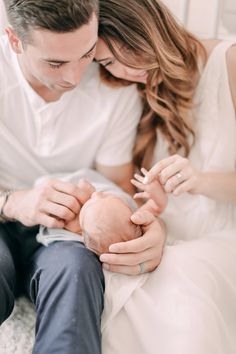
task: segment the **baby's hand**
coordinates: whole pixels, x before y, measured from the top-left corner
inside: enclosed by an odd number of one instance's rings
[[[158,179],[158,178],[153,179],[150,183],[146,184],[144,184],[144,180],[148,172],[143,168],[141,170],[142,174],[143,172],[144,177],[138,174],[135,174],[135,179],[131,179],[131,183],[140,190],[143,192],[139,192],[134,195],[134,199],[141,199],[148,200],[150,199],[155,202],[158,213],[159,214],[164,211],[166,207],[168,202],[168,198],[166,193]]]

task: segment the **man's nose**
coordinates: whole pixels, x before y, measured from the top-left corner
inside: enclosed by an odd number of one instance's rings
[[[67,71],[63,73],[63,81],[68,83],[74,86],[78,85],[80,82],[82,74],[82,71],[79,65],[77,65],[72,67],[71,67],[67,69]]]

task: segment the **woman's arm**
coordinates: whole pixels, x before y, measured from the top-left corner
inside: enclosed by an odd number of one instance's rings
[[[205,172],[201,173],[198,173],[196,179],[196,187],[192,191],[193,194],[200,194],[212,199],[214,199],[223,202],[236,203],[236,172],[223,173],[211,172]]]
[[[159,179],[167,193],[172,193],[177,196],[186,192],[193,194],[200,194],[212,199],[225,202],[236,203],[236,171],[222,172],[212,172],[214,171],[203,172],[196,170],[189,160],[178,155],[173,155],[158,162],[152,167],[144,179],[144,183],[149,183],[158,176]]]
[[[232,45],[227,52],[226,56],[228,73],[230,89],[231,89],[232,100],[233,100],[235,111],[236,113],[236,45]]]

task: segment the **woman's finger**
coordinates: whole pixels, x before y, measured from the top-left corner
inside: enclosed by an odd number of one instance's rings
[[[103,264],[103,268],[109,271],[122,274],[129,275],[138,275],[146,273],[151,272],[156,269],[160,262],[155,259],[156,260],[151,260],[134,265],[131,266],[123,265],[109,264],[105,263]]]
[[[191,191],[191,190],[193,187],[193,179],[189,179],[184,182],[180,184],[174,189],[173,193],[176,197],[177,196],[183,193]]]
[[[146,168],[141,168],[141,171],[145,177],[148,173],[148,170],[144,169]]]
[[[180,174],[183,175],[183,172],[182,172],[185,167],[183,163],[183,161],[176,161],[176,162],[171,164],[162,170],[159,175],[159,179],[162,184],[165,184],[171,177],[176,178],[176,176],[178,173],[182,173]],[[178,183],[178,180],[177,181]]]
[[[174,155],[167,158],[163,159],[155,164],[147,173],[147,174],[144,179],[143,183],[146,184],[150,183],[151,182],[157,177],[159,177],[160,172],[165,168],[177,160],[179,157],[178,155]]]
[[[159,248],[160,247],[156,245],[156,246],[145,250],[141,252],[133,253],[106,253],[100,256],[100,260],[104,263],[106,263],[116,265],[122,265],[131,266],[136,265],[143,262],[146,262],[158,257],[160,253]]]

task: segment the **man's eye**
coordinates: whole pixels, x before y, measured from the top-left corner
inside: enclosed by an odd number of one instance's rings
[[[53,69],[59,69],[60,68],[62,64],[61,63],[59,64],[55,64],[49,63],[49,66]]]

